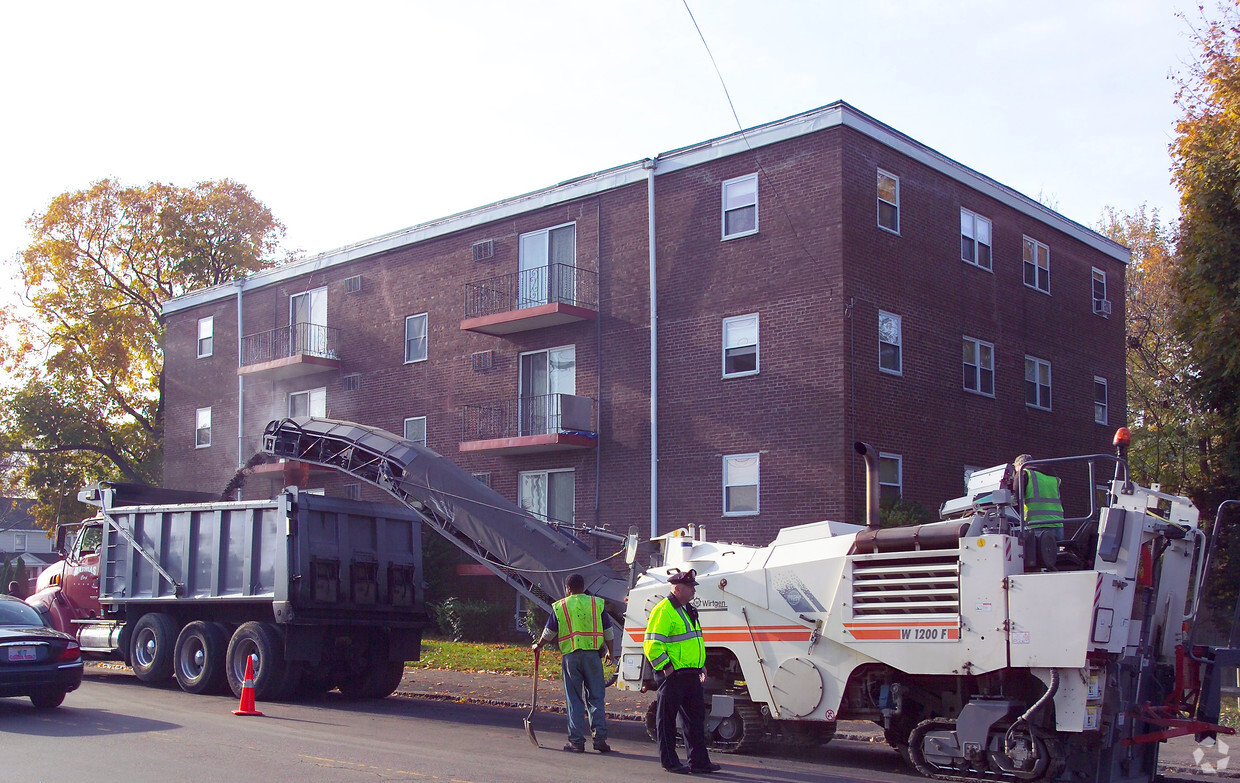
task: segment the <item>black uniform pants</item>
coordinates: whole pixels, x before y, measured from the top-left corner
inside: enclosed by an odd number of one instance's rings
[[[703,689],[700,679],[701,670],[696,668],[675,670],[657,686],[656,726],[661,764],[665,768],[679,767],[680,761],[675,747],[677,728],[676,721],[678,714],[683,720],[684,737],[691,767],[701,768],[710,765],[705,738],[705,709]]]

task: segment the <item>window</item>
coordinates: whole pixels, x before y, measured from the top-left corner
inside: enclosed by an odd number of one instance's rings
[[[991,221],[962,207],[961,212],[961,257],[963,261],[987,270],[992,270],[991,241]]]
[[[403,433],[405,440],[417,443],[423,446],[427,446],[427,439],[426,416],[414,417],[404,419]]]
[[[27,533],[14,533],[14,552],[23,552],[27,550]]]
[[[292,354],[304,354],[329,357],[334,355],[334,347],[330,344],[327,326],[327,287],[320,288],[290,296],[290,347]]]
[[[198,332],[197,345],[197,358],[204,358],[212,356],[213,352],[213,316],[199,319],[197,323]]]
[[[346,499],[355,500],[361,500],[361,483],[348,483],[343,486],[343,494]]]
[[[759,321],[757,313],[723,319],[723,378],[756,374],[759,370],[758,333]]]
[[[879,480],[880,507],[889,507],[902,497],[902,459],[900,455],[884,453],[880,453],[878,466]]]
[[[760,455],[756,453],[723,456],[723,515],[729,516],[753,515],[759,513],[759,495]]]
[[[519,240],[519,293],[518,308],[525,308],[544,305],[553,302],[576,304],[575,224],[560,226],[520,235]]]
[[[405,364],[423,361],[427,359],[427,313],[409,316],[405,320],[404,359]]]
[[[899,234],[899,181],[897,177],[880,169],[877,173],[878,197],[878,225],[883,228]]]
[[[1028,237],[1023,237],[1024,285],[1050,294],[1049,278],[1049,247]]]
[[[966,390],[989,396],[994,396],[994,348],[992,344],[971,338],[963,337],[963,385]]]
[[[1092,268],[1092,286],[1093,312],[1107,318],[1111,311],[1111,305],[1107,298],[1106,273],[1100,269]]]
[[[757,173],[723,182],[722,190],[722,239],[727,239],[754,234],[758,229],[758,186]]]
[[[518,435],[544,435],[560,431],[560,395],[577,393],[577,346],[567,345],[560,348],[551,348],[545,351],[533,351],[521,354],[520,377],[518,381],[520,417],[518,428]]]
[[[1107,425],[1108,419],[1107,382],[1105,378],[1094,376],[1094,419],[1097,424]]]
[[[203,448],[211,446],[211,407],[197,409],[196,414],[196,423],[195,444],[196,448]]]
[[[1051,363],[1029,356],[1025,356],[1025,393],[1027,406],[1047,410],[1051,410]]]
[[[326,417],[326,390],[324,386],[320,388],[290,393],[288,397],[288,403],[289,417],[303,417],[308,416],[320,418]]]
[[[901,330],[901,317],[881,310],[878,315],[879,337],[879,366],[881,371],[898,375],[902,373]]]
[[[575,476],[572,469],[526,472],[519,473],[520,503],[522,508],[541,519],[572,524],[574,520],[575,490]]]

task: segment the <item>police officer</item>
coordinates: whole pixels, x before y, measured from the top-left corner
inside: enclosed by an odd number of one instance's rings
[[[702,682],[704,678],[705,647],[697,609],[691,605],[697,583],[695,571],[682,572],[675,569],[668,580],[673,592],[654,607],[649,616],[644,641],[644,652],[654,671],[657,683],[656,728],[661,763],[665,770],[677,774],[708,773],[720,770],[721,766],[710,762],[705,741],[705,706]],[[689,757],[689,765],[682,765],[675,749],[677,714],[683,718],[685,742]]]
[[[1063,539],[1063,522],[1064,512],[1060,495],[1061,479],[1034,469],[1026,469],[1024,473],[1026,477],[1024,496],[1024,520],[1026,529],[1037,531],[1048,530],[1057,541]],[[1019,475],[1023,465],[1031,459],[1030,455],[1024,454],[1016,458],[1014,465]]]
[[[593,748],[600,753],[610,752],[611,748],[606,741],[608,732],[606,720],[604,671],[601,658],[604,654],[611,661],[610,645],[614,634],[609,616],[604,611],[604,600],[584,594],[584,576],[575,572],[565,581],[566,597],[556,602],[540,639],[532,645],[535,649],[557,638],[562,655],[562,675],[566,697],[568,721],[568,742],[563,748],[567,752],[583,753],[587,728],[591,729]],[[585,719],[588,710],[589,724]]]

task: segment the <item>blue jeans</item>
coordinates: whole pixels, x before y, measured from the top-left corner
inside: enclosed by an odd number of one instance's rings
[[[562,659],[562,670],[567,707],[569,742],[574,745],[584,745],[588,727],[592,729],[592,740],[597,745],[607,740],[607,729],[605,709],[605,694],[603,662],[597,650],[577,650],[564,655]],[[588,725],[586,721],[587,711],[589,718]]]

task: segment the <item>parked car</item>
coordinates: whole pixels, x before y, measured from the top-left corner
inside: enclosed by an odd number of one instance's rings
[[[7,595],[0,595],[0,697],[29,697],[36,709],[51,709],[61,705],[67,693],[80,687],[83,675],[83,662],[79,645],[73,638],[46,625],[42,615],[23,601]]]

